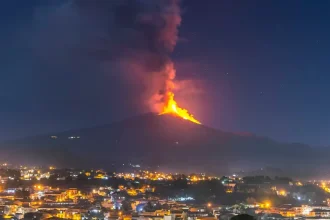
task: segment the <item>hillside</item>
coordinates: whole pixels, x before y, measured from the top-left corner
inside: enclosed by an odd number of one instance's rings
[[[328,153],[317,151],[307,145],[280,143],[267,138],[250,135],[225,132],[204,126],[195,124],[185,120],[168,115],[145,114],[107,125],[40,136],[30,137],[1,144],[2,150],[0,159],[16,163],[41,164],[46,165],[53,164],[57,166],[91,167],[104,167],[109,169],[124,163],[132,162],[156,167],[160,166],[165,169],[171,170],[194,171],[206,171],[216,173],[221,173],[236,169],[250,169],[265,166],[272,166],[289,169],[296,174],[304,174],[310,172],[315,172],[314,167],[326,166],[326,160]],[[304,164],[309,164],[310,170],[304,169]],[[50,138],[54,135],[58,138]]]

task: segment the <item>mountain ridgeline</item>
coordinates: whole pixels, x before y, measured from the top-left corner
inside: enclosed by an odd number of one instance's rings
[[[225,132],[194,123],[169,115],[157,115],[149,113],[106,125],[26,138],[7,142],[1,144],[2,151],[0,159],[18,164],[55,165],[61,167],[88,167],[112,169],[116,169],[124,163],[132,163],[155,167],[160,166],[163,170],[189,172],[204,172],[218,174],[222,174],[236,170],[247,170],[270,166],[281,168],[291,175],[300,176],[316,175],[318,171],[324,170],[323,167],[329,167],[327,160],[329,153],[301,144],[280,143],[267,138],[250,135]]]

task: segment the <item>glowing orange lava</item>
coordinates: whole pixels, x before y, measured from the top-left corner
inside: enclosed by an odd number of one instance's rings
[[[164,105],[162,114],[173,114],[186,120],[188,120],[192,122],[197,124],[201,124],[201,122],[200,122],[193,117],[193,115],[189,114],[188,110],[184,109],[179,107],[174,99],[174,93],[170,92],[167,95],[168,99],[166,104]]]

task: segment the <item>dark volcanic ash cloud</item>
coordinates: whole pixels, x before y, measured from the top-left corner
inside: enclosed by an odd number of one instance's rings
[[[179,2],[174,0],[76,0],[74,1],[67,1],[62,4],[50,7],[47,11],[43,9],[36,15],[40,22],[37,27],[39,34],[33,41],[38,45],[36,52],[45,63],[61,62],[65,63],[70,62],[75,63],[80,68],[90,67],[100,68],[104,74],[114,77],[125,78],[134,92],[134,98],[139,100],[139,103],[148,104],[155,112],[166,99],[165,94],[174,88],[175,68],[169,56],[176,44],[178,36],[178,27],[181,21]],[[139,97],[135,95],[140,93]]]

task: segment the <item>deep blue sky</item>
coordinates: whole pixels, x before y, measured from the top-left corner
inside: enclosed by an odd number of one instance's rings
[[[330,104],[329,100],[330,88],[330,1],[281,0],[271,1],[243,1],[187,0],[182,3],[182,23],[179,30],[180,39],[172,57],[177,66],[177,79],[198,81],[203,91],[193,97],[181,99],[182,104],[190,110],[203,124],[229,131],[242,131],[270,137],[281,141],[302,142],[314,145],[330,145]],[[107,123],[138,114],[143,111],[135,103],[130,90],[130,84],[109,74],[105,74],[83,60],[66,57],[50,52],[50,57],[45,57],[46,51],[68,49],[65,45],[61,45],[64,36],[75,39],[79,34],[49,36],[44,29],[55,24],[48,25],[47,14],[65,1],[45,1],[35,0],[29,1],[8,0],[0,2],[0,15],[0,140]],[[55,25],[55,31],[65,32],[60,23]]]

